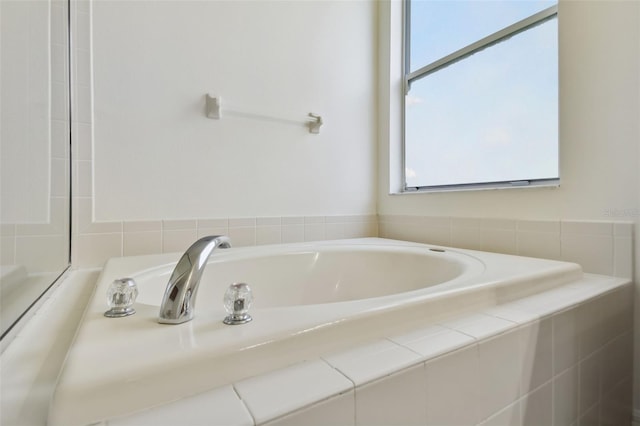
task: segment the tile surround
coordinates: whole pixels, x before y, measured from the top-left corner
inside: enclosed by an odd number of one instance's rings
[[[462,248],[575,262],[581,264],[585,272],[629,278],[633,277],[633,251],[634,223],[627,221],[539,220],[485,218],[458,217],[446,218],[431,218],[426,222],[422,217],[409,215],[380,215],[378,219],[379,237],[397,239]],[[438,226],[423,226],[428,222]]]
[[[223,407],[222,412],[239,407],[237,420],[230,418],[227,424],[246,424],[247,411],[256,425],[332,424],[349,425],[505,425],[532,425],[623,424],[630,419],[631,405],[630,392],[632,368],[632,304],[622,303],[620,316],[600,316],[602,328],[611,332],[607,335],[597,334],[592,353],[580,360],[576,355],[578,342],[585,337],[584,329],[566,326],[584,307],[602,312],[615,300],[621,300],[628,296],[633,284],[612,278],[586,296],[574,290],[590,286],[588,280],[485,310],[446,324],[435,324],[406,334],[372,342],[368,345],[304,362],[235,383],[236,396]],[[486,321],[483,332],[469,335],[462,331],[474,319],[493,316],[495,312],[514,312],[525,309],[525,314],[512,316],[519,318],[532,317],[505,328],[501,317],[498,322]],[[133,423],[128,419],[107,420],[103,425],[151,424],[167,406],[132,415]],[[200,416],[209,416],[216,411],[209,401],[198,406],[194,401],[204,397],[200,395],[179,402]],[[541,302],[554,300],[563,295],[551,313]],[[553,344],[564,339],[575,344],[563,345]],[[564,360],[561,368],[553,368],[557,360]],[[167,419],[177,414],[167,410]],[[427,349],[432,344],[437,350]]]
[[[235,247],[269,244],[304,242],[330,239],[372,237],[378,236],[377,221],[373,215],[315,217],[309,222],[309,218],[300,217],[214,218],[213,219],[148,221],[97,222],[91,220],[92,212],[92,203],[90,198],[81,197],[76,199],[74,204],[77,210],[77,231],[73,234],[75,246],[73,254],[74,265],[79,268],[100,267],[111,257],[161,253],[182,252],[198,238],[207,235],[224,234],[230,237]]]

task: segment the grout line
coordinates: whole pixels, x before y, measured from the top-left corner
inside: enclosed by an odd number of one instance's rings
[[[244,400],[243,399],[240,394],[237,390],[235,384],[231,384],[232,389],[233,391],[236,395],[250,417],[252,419],[253,425],[257,425],[256,419]]]

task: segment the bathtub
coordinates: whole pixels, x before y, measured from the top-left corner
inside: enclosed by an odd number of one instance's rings
[[[143,410],[298,362],[360,345],[369,341],[547,290],[579,279],[583,275],[580,266],[570,263],[442,247],[376,238],[223,249],[218,249],[210,258],[199,288],[193,321],[178,325],[158,324],[157,317],[166,283],[181,253],[110,259],[106,264],[96,285],[96,291],[86,311],[58,382],[49,413],[49,425],[85,425]],[[113,319],[105,318],[107,288],[113,279],[133,277],[140,287],[134,316]],[[226,314],[222,302],[225,289],[234,282],[247,282],[253,290],[252,323],[230,326],[221,323]]]

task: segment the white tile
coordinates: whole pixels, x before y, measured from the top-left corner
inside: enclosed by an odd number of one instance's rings
[[[489,229],[510,230],[515,230],[517,221],[513,219],[499,218],[481,218],[481,227],[484,229]]]
[[[554,220],[517,220],[517,227],[518,231],[540,232],[549,233],[554,233],[559,235],[561,231],[560,221]]]
[[[355,402],[354,391],[351,390],[342,394],[335,396],[306,408],[294,412],[272,421],[268,422],[265,426],[322,426],[333,425],[350,426],[355,424]]]
[[[76,160],[81,160],[90,161],[93,157],[93,149],[91,135],[91,124],[86,124],[78,123],[76,127],[77,129],[77,136],[75,140],[74,140],[76,148],[77,156]]]
[[[65,101],[67,93],[67,88],[64,83],[51,81],[50,85],[51,91],[50,104],[51,118],[54,120],[67,122],[69,113],[69,110]],[[79,112],[82,108],[86,108],[91,105],[86,102],[90,102],[90,93],[86,93],[86,91],[79,90],[76,97],[78,106],[75,110]],[[87,117],[83,113],[82,118]],[[34,127],[31,131],[37,129]]]
[[[551,317],[527,325],[522,327],[521,332],[521,351],[523,359],[522,372],[522,385],[521,394],[524,395],[548,381],[553,377],[553,325]]]
[[[11,236],[9,237],[0,237],[0,264],[5,265],[10,265],[15,264],[15,237]]]
[[[509,321],[489,315],[481,314],[474,314],[444,322],[441,325],[458,331],[478,339],[480,339],[496,335],[517,326],[514,322]]]
[[[633,238],[634,232],[634,222],[614,222],[614,236],[619,237]]]
[[[76,86],[75,96],[76,102],[76,107],[75,111],[78,123],[91,124],[92,122],[92,111],[91,92],[91,88],[87,86]],[[67,114],[66,110],[55,115],[56,117],[61,119],[65,119]]]
[[[51,121],[51,154],[52,158],[57,158],[68,159],[69,145],[69,132],[67,123],[59,121]],[[80,158],[74,157],[74,159],[82,159]]]
[[[563,235],[561,240],[562,256],[562,260],[573,262],[580,264],[585,272],[608,275],[613,275],[613,255],[614,245],[612,236],[600,235],[572,234]]]
[[[579,356],[582,360],[601,347],[604,340],[602,324],[601,320],[602,316],[602,307],[601,300],[597,299],[593,299],[579,306],[577,310],[577,324],[579,343]]]
[[[604,341],[615,338],[627,331],[633,329],[633,312],[634,290],[632,285],[628,285],[609,292],[602,296],[601,310]]]
[[[356,388],[356,425],[369,426],[379,425],[383,426],[400,425],[398,426],[425,425],[427,420],[426,405],[426,377],[424,363],[419,365],[403,370],[381,379]]]
[[[75,169],[77,174],[74,180],[75,184],[75,188],[74,195],[81,197],[91,197],[93,192],[93,187],[92,182],[93,178],[92,171],[92,162],[88,161],[77,161],[76,163],[77,167]]]
[[[353,223],[345,223],[343,229],[345,238],[357,238],[376,237],[378,234],[377,223],[373,222],[355,222]]]
[[[78,11],[76,15],[77,23],[75,36],[77,49],[88,50],[90,49],[89,40],[91,39],[90,18],[90,14]]]
[[[587,415],[587,411],[599,402],[600,398],[601,374],[601,352],[597,351],[590,356],[581,361],[579,365],[579,397],[578,404],[580,417]]]
[[[230,228],[235,227],[255,227],[256,225],[256,218],[250,217],[246,218],[229,218],[229,223],[228,225]]]
[[[398,223],[392,222],[387,225],[387,233],[386,238],[388,238],[406,241],[416,241],[415,236],[415,231],[414,227],[408,224],[402,222]]]
[[[15,236],[16,232],[16,226],[13,224],[0,224],[0,236],[5,237],[11,237]]]
[[[450,227],[441,227],[430,225],[419,224],[412,226],[413,240],[421,243],[445,246],[451,246],[451,231]]]
[[[580,417],[578,422],[579,426],[601,426],[600,419],[600,404],[596,404],[591,407]]]
[[[459,228],[480,228],[482,220],[480,218],[470,217],[451,217],[451,223],[452,229]]]
[[[213,228],[201,228],[199,227],[197,231],[197,238],[201,238],[207,236],[221,235],[225,235],[228,236],[229,234],[229,228],[225,227]],[[232,245],[234,245],[234,241],[232,241]]]
[[[162,221],[125,221],[123,224],[125,233],[130,232],[138,232],[161,231],[162,229]]]
[[[211,219],[197,219],[197,225],[198,229],[215,228],[228,228],[229,224],[229,220],[226,218],[213,218]]]
[[[475,425],[480,419],[478,414],[480,393],[479,386],[479,375],[478,352],[477,346],[473,345],[435,359],[426,363],[427,383],[427,424],[443,426],[450,425]]]
[[[522,424],[521,410],[521,405],[520,401],[517,401],[500,411],[481,423],[479,426],[518,426]]]
[[[545,426],[553,424],[553,413],[552,409],[553,403],[553,391],[551,382],[547,382],[547,383],[529,394],[522,398],[521,403],[522,426]]]
[[[517,250],[516,237],[516,231],[490,228],[488,229],[482,228],[481,231],[482,249],[485,251],[509,254],[516,254]]]
[[[451,245],[454,247],[458,247],[468,249],[477,250],[481,250],[482,246],[482,241],[480,229],[479,227],[474,228],[468,227],[457,227],[453,226],[451,232]]]
[[[304,242],[304,233],[305,229],[303,224],[295,225],[284,224],[284,219],[283,217],[282,234],[282,243],[289,243]]]
[[[282,230],[280,225],[275,226],[256,226],[256,245],[277,244],[282,243]]]
[[[432,228],[436,229],[438,228],[442,229],[449,230],[451,226],[451,218],[443,216],[414,216],[414,220],[416,224],[420,227],[427,228]]]
[[[257,218],[256,219],[256,226],[279,226],[283,223],[281,217],[259,217]]]
[[[419,363],[421,359],[420,355],[408,349],[387,340],[377,340],[379,341],[364,345],[352,350],[336,353],[323,357],[327,362],[350,379],[357,386],[380,378],[390,374],[400,369]]]
[[[253,420],[231,385],[163,405],[152,409],[121,418],[108,420],[108,426],[172,426],[176,425],[187,426],[214,425],[243,426],[253,426]]]
[[[325,223],[311,223],[304,225],[304,241],[319,241],[325,239]]]
[[[288,217],[283,217],[281,218],[282,222],[282,225],[304,225],[304,217],[301,217],[292,216]]]
[[[554,378],[553,383],[553,395],[554,401],[553,406],[554,416],[554,426],[571,426],[577,420],[578,414],[578,367],[572,367]]]
[[[68,197],[68,163],[66,159],[52,158],[50,159],[51,169],[51,197]]]
[[[583,221],[561,221],[561,231],[563,235],[568,234],[596,235],[607,236],[613,236],[613,225],[611,222]]]
[[[76,49],[74,53],[75,53],[76,57],[76,81],[77,85],[82,86],[91,86],[91,63],[90,52],[87,50]]]
[[[162,253],[183,252],[193,244],[197,239],[197,233],[195,228],[191,229],[165,230],[162,235]]]
[[[173,230],[193,230],[195,236],[195,232],[197,228],[197,220],[162,220],[162,231]]]
[[[22,236],[42,236],[47,235],[56,236],[67,235],[68,231],[69,201],[66,197],[59,198],[50,198],[50,213],[49,222],[39,223],[17,224],[15,227],[15,235],[19,237]]]
[[[254,246],[256,239],[256,231],[255,227],[231,227],[230,225],[228,235],[231,240],[233,247]]]
[[[378,236],[382,238],[391,238],[388,229],[389,225],[388,224],[384,222],[380,222],[378,225],[379,232]],[[328,223],[327,226],[328,227],[333,224]],[[342,230],[339,231],[342,232]]]
[[[486,418],[516,401],[520,396],[520,389],[522,373],[522,355],[520,351],[521,343],[521,330],[514,330],[490,339],[485,340],[478,343],[479,364],[479,381],[482,391],[480,395],[480,418]]]
[[[614,266],[613,275],[617,277],[622,277],[632,279],[633,277],[633,239],[625,237],[615,237],[614,242]]]
[[[525,324],[537,320],[540,316],[537,314],[526,309],[522,306],[512,302],[494,306],[484,310],[481,313],[519,324]]]
[[[563,286],[514,301],[513,303],[533,314],[543,317],[553,315],[554,313],[575,305],[579,301],[575,297],[580,294],[582,290],[579,287]]]
[[[518,244],[517,255],[550,259],[561,259],[561,242],[559,233],[537,232],[527,232],[521,231],[517,233],[517,246]]]
[[[326,216],[325,219],[325,223],[343,223],[347,221],[345,218],[345,216]]]
[[[77,257],[76,266],[81,268],[100,267],[104,265],[105,261],[112,257],[117,257],[122,256],[122,233],[116,233],[114,234],[89,234],[77,236],[74,251]]]
[[[89,13],[90,11],[90,1],[88,0],[76,0],[76,6],[78,11],[81,12]]]
[[[627,332],[606,344],[602,349],[601,380],[601,388],[603,396],[609,392],[622,381],[631,378],[633,367],[633,338],[631,332]]]
[[[250,411],[257,424],[266,422],[348,391],[353,388],[353,383],[327,364],[321,361],[308,361],[265,374],[240,381],[233,386]]]
[[[377,215],[373,214],[368,215],[348,215],[332,216],[333,220],[340,222],[346,223],[361,222],[377,222]],[[328,217],[324,217],[326,221],[329,221]],[[410,216],[415,217],[416,216]]]
[[[124,232],[123,251],[124,256],[130,256],[162,253],[162,235],[160,231],[153,231],[149,232]]]
[[[552,317],[553,327],[554,351],[554,372],[557,374],[577,364],[579,360],[579,336],[577,308],[573,308],[556,314]]]
[[[308,216],[304,217],[304,223],[305,225],[310,224],[324,224],[326,220],[324,216]]]
[[[475,339],[465,334],[440,326],[434,325],[413,332],[389,338],[394,342],[422,355],[426,360],[458,349],[464,346],[475,343]]]
[[[344,239],[344,224],[340,223],[325,223],[325,239],[329,240],[338,239]]]
[[[631,402],[632,396],[632,382],[630,379],[623,382],[619,383],[612,391],[604,395],[601,403],[600,424],[605,425],[622,425],[627,426],[629,423],[629,414],[631,411],[632,406]]]
[[[68,243],[68,238],[64,235],[59,236],[55,235],[49,236],[16,236],[15,241],[15,260],[17,264],[24,265],[30,273],[51,272],[59,271],[65,268],[69,262],[67,250],[61,250],[60,247],[67,247]]]

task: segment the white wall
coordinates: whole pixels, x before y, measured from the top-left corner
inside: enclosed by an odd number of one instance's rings
[[[388,194],[398,190],[400,183],[400,116],[399,53],[394,46],[400,39],[398,20],[400,9],[399,1],[381,6],[381,41],[391,34],[391,45],[383,47],[380,63],[381,69],[388,68],[381,78],[379,112],[384,119],[379,122],[379,162],[378,215],[407,215],[525,219],[635,221],[636,229],[640,229],[640,179],[638,172],[640,165],[640,3],[636,1],[578,1],[560,0],[559,7],[560,78],[560,127],[561,183],[560,188],[518,189],[486,191],[396,195]],[[640,411],[640,366],[636,365],[635,394],[635,408]],[[640,314],[636,311],[636,354],[640,354]],[[638,277],[640,265],[640,252],[636,249],[635,270]],[[640,306],[640,289],[636,284],[636,306]],[[399,66],[389,68],[388,62]]]
[[[375,213],[376,154],[375,143],[375,44],[376,3],[367,1],[322,1],[100,1],[92,4],[93,106],[93,151],[93,174],[94,218],[99,221],[266,216],[360,214]],[[207,91],[223,97],[223,118],[219,121],[205,118],[204,105]],[[325,124],[318,135],[310,134],[303,121],[310,111],[322,115]],[[224,106],[240,112],[272,116],[273,120],[225,114]]]
[[[0,183],[2,198],[0,205],[0,220],[2,224],[31,223],[46,223],[49,219],[50,181],[51,119],[65,119],[59,116],[52,118],[50,92],[51,70],[50,66],[51,40],[49,28],[51,8],[50,2],[40,1],[20,2],[3,0],[0,4],[1,29],[0,92],[2,93],[0,105]],[[58,114],[65,111],[53,111]]]
[[[628,221],[630,209],[638,208],[638,151],[640,106],[639,102],[640,72],[638,61],[640,38],[638,12],[639,2],[611,2],[561,1],[559,6],[560,84],[560,128],[561,184],[557,189],[514,189],[495,191],[455,192],[400,196],[388,195],[390,188],[397,189],[398,182],[389,182],[388,173],[383,173],[393,161],[391,174],[399,174],[397,159],[389,156],[389,142],[396,151],[400,132],[397,111],[392,111],[390,137],[381,136],[379,154],[380,161],[378,214],[416,214],[446,216],[510,217],[530,219],[612,219],[610,213],[625,213]],[[398,73],[399,69],[392,69],[392,80]],[[381,98],[381,106],[387,101]]]

